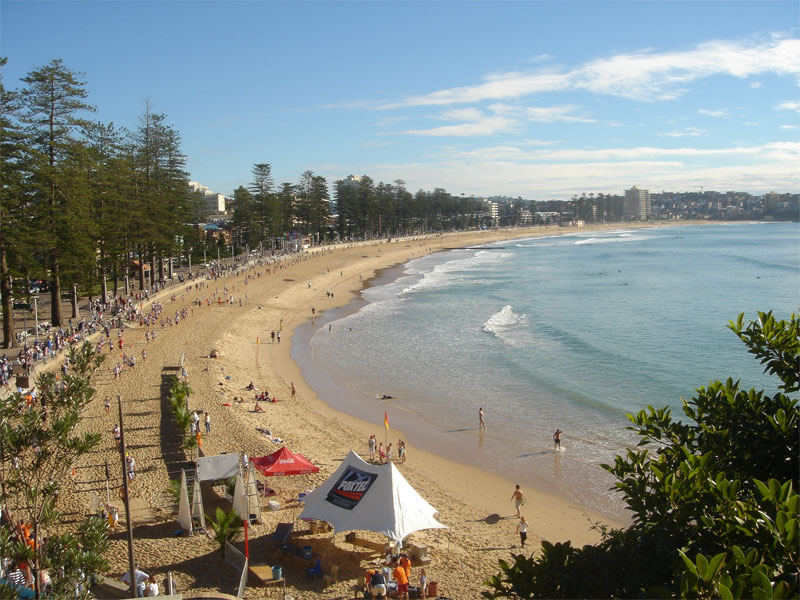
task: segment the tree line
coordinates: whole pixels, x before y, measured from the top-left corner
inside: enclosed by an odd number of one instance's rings
[[[140,290],[153,281],[164,279],[174,256],[201,255],[210,242],[235,253],[244,248],[280,249],[285,236],[311,236],[315,243],[477,227],[490,222],[486,204],[474,197],[453,196],[440,188],[411,194],[400,179],[391,184],[375,183],[368,175],[334,182],[332,199],[327,179],[306,170],[297,183],[283,183],[276,188],[269,163],[256,163],[252,169],[252,181],[235,189],[229,225],[230,239],[209,239],[199,226],[208,216],[201,193],[188,190],[187,157],[181,151],[181,134],[148,101],[132,129],[91,119],[96,108],[87,102],[88,93],[83,75],[66,67],[61,60],[54,60],[22,77],[20,89],[6,89],[0,72],[0,295],[2,299],[4,347],[14,346],[12,315],[13,280],[25,281],[21,293],[30,295],[29,279],[44,279],[50,296],[50,323],[57,327],[64,325],[60,299],[77,287],[81,294],[108,297],[128,278],[137,276]],[[500,217],[513,222],[505,205]],[[0,57],[0,70],[8,62]]]
[[[138,265],[140,287],[144,287],[145,263],[158,270],[163,278],[165,258],[173,254],[177,240],[185,233],[189,206],[187,190],[186,157],[180,152],[180,134],[148,103],[133,130],[87,119],[96,109],[86,102],[87,92],[81,74],[66,68],[60,60],[55,60],[23,77],[20,90],[8,90],[0,83],[0,265],[5,345],[9,345],[11,326],[12,277],[46,279],[51,297],[51,324],[62,326],[61,293],[76,284],[84,293],[97,294],[100,283],[110,278],[116,291],[118,281]]]

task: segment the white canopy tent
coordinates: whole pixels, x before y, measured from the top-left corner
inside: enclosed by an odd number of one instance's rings
[[[412,487],[393,464],[377,465],[366,463],[352,450],[336,471],[322,485],[305,497],[305,506],[299,518],[323,520],[331,524],[335,533],[343,531],[364,530],[379,532],[400,543],[405,537],[420,529],[447,528],[432,517],[437,510],[421,497]]]

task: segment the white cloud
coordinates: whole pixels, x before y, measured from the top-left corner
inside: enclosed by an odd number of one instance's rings
[[[755,89],[763,87],[763,84],[760,82],[758,81],[754,81],[749,84],[751,88]]]
[[[445,89],[372,107],[384,109],[417,106],[446,105],[515,99],[539,93],[572,89],[645,101],[674,98],[684,93],[686,84],[698,79],[715,75],[726,75],[741,78],[767,73],[800,77],[800,39],[774,39],[766,42],[711,41],[682,52],[661,52],[645,51],[618,54],[593,60],[569,70],[542,69],[531,73],[515,72],[497,73],[486,76],[483,83]]]
[[[731,114],[726,110],[723,109],[719,110],[715,110],[699,109],[697,113],[716,118],[723,117],[727,117]]]
[[[781,110],[787,110],[796,111],[800,112],[800,102],[796,101],[787,101],[781,103],[776,106],[776,109]]]
[[[373,165],[366,169],[376,180],[391,181],[400,177],[406,181],[409,189],[442,187],[454,193],[462,192],[479,195],[502,194],[537,199],[568,198],[577,191],[589,190],[597,192],[620,194],[634,179],[642,187],[680,191],[704,186],[708,189],[731,189],[761,193],[772,189],[796,192],[800,187],[800,178],[796,166],[800,160],[800,143],[779,142],[750,147],[709,149],[610,148],[597,150],[570,149],[553,152],[549,150],[525,152],[512,146],[496,146],[465,153],[456,153],[437,162]],[[735,156],[735,163],[719,165],[714,157]]]
[[[453,151],[448,153],[449,158],[463,159],[502,160],[513,158],[520,161],[550,162],[555,161],[567,162],[572,161],[632,161],[666,159],[696,159],[705,157],[738,156],[770,156],[790,154],[800,156],[800,143],[790,142],[777,142],[756,146],[739,146],[727,148],[662,148],[646,146],[629,148],[569,149],[523,150],[515,146],[494,146],[467,151]]]
[[[796,125],[781,125],[780,128],[784,130],[794,130],[800,128]]]
[[[472,109],[467,108],[463,109],[454,109],[446,111],[436,118],[447,120],[462,121],[479,121],[484,117],[484,113],[478,109]]]
[[[484,116],[473,121],[456,125],[449,125],[426,129],[406,130],[399,133],[408,135],[429,136],[445,136],[466,137],[491,135],[496,133],[513,131],[517,128],[518,123],[515,119],[499,116]]]
[[[543,107],[535,107],[504,104],[493,104],[487,107],[490,114],[476,108],[465,108],[451,109],[432,117],[439,120],[464,121],[462,124],[442,126],[426,129],[411,129],[400,132],[401,134],[423,136],[483,136],[518,131],[523,122],[553,123],[558,122],[574,122],[589,123],[595,120],[574,114],[580,108],[575,105],[567,105]]]
[[[677,138],[686,137],[699,137],[705,135],[707,132],[704,130],[694,127],[688,127],[681,130],[666,132],[659,134],[663,137]]]

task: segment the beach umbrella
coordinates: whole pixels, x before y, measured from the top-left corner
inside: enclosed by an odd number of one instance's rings
[[[309,474],[318,472],[319,468],[301,454],[291,452],[285,446],[275,452],[267,456],[252,458],[251,461],[255,468],[264,476],[276,476]]]

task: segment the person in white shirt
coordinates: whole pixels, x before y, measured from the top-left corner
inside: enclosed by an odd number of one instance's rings
[[[144,597],[155,597],[159,595],[159,588],[154,576],[150,574],[145,590]]]
[[[518,524],[517,529],[519,533],[521,542],[521,546],[524,548],[527,535],[528,524],[524,516],[521,516]]]

